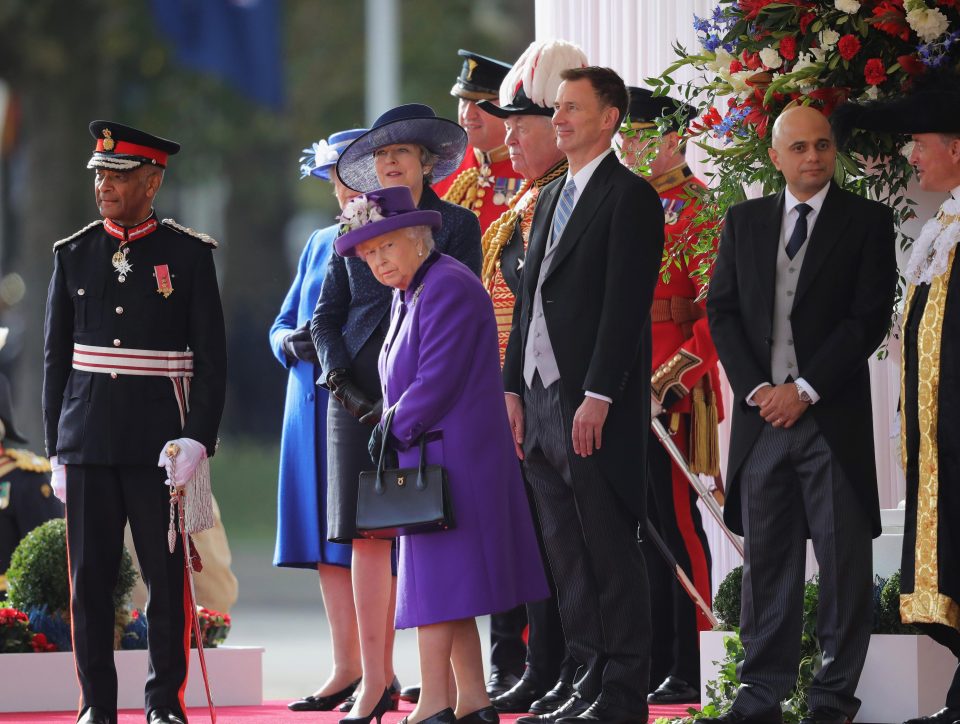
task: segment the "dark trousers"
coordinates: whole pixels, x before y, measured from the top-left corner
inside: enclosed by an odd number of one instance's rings
[[[637,540],[637,521],[629,514],[602,475],[594,456],[582,458],[573,453],[571,435],[575,403],[567,399],[559,382],[544,390],[538,374],[524,396],[526,423],[524,447],[524,467],[535,498],[549,565],[557,587],[560,616],[570,656],[581,665],[573,688],[580,697],[635,708],[638,700],[644,703],[649,684],[650,648],[649,597],[645,562]]]
[[[145,711],[164,706],[184,717],[182,694],[187,675],[187,658],[189,651],[188,604],[184,597],[185,575],[183,551],[179,535],[173,555],[168,550],[169,496],[164,469],[153,466],[117,466],[67,465],[67,538],[71,585],[72,636],[78,677],[81,689],[81,711],[92,705],[114,713],[117,707],[117,678],[114,663],[114,633],[115,619],[113,595],[120,569],[125,524],[128,518],[144,582],[148,590],[147,618],[148,622],[149,667],[145,690]]]
[[[655,435],[651,431],[648,443],[648,520],[656,529],[679,565],[688,576],[708,606],[711,602],[711,556],[697,503],[698,497],[683,472],[678,469]],[[651,595],[652,643],[651,685],[656,686],[668,676],[678,677],[695,687],[699,687],[699,632],[712,627],[677,580],[675,573],[652,544],[645,540],[643,547],[648,567]],[[683,454],[688,455],[688,415],[680,415],[676,433],[672,438]]]
[[[734,704],[736,710],[749,716],[777,708],[796,682],[800,654],[806,539],[811,537],[820,571],[817,631],[823,655],[823,666],[814,678],[808,694],[809,709],[830,708],[854,718],[861,702],[854,696],[868,648],[872,621],[872,549],[870,520],[824,438],[809,411],[790,430],[765,424],[740,473],[745,553],[741,616],[741,635],[746,655],[740,673],[741,686]]]
[[[491,674],[509,674],[519,677],[523,674],[527,652],[527,646],[522,637],[528,623],[526,605],[520,605],[504,612],[492,614],[490,618],[490,662]]]

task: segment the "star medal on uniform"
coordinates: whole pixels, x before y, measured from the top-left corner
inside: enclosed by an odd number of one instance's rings
[[[126,280],[126,276],[131,272],[133,267],[126,256],[129,254],[129,248],[123,247],[113,254],[112,261],[112,265],[118,275],[118,281],[122,283]]]
[[[172,276],[170,273],[168,264],[154,266],[154,275],[157,281],[157,292],[162,295],[166,300],[174,291],[172,284]]]
[[[517,273],[521,272],[524,266],[525,259],[524,257],[520,257],[517,261]]]

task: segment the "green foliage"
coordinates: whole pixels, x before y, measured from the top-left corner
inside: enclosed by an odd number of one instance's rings
[[[738,630],[739,626],[741,606],[741,598],[743,567],[739,566],[729,572],[719,586],[713,601],[713,610],[719,620],[719,629],[733,631]]]
[[[51,615],[60,615],[68,619],[70,607],[69,574],[67,564],[66,539],[66,522],[62,519],[53,519],[32,530],[20,543],[12,556],[8,574],[10,605],[24,611],[46,606]],[[136,576],[130,555],[124,547],[122,555],[119,577],[113,595],[113,603],[119,619],[127,617],[127,603],[136,580]]]
[[[880,591],[878,606],[879,610],[877,633],[890,634],[917,634],[918,630],[913,625],[902,623],[899,610],[901,587],[901,575],[898,570],[884,583]]]

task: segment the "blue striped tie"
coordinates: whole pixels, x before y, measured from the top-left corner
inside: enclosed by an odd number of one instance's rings
[[[549,246],[551,247],[557,244],[571,215],[574,203],[574,195],[576,186],[573,178],[571,176],[566,183],[562,191],[554,213],[552,228],[552,238]]]

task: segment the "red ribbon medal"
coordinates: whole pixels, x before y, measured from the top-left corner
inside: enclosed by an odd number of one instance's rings
[[[168,298],[173,292],[172,280],[168,265],[154,265],[154,272],[157,282],[157,291],[165,297],[163,298]]]

